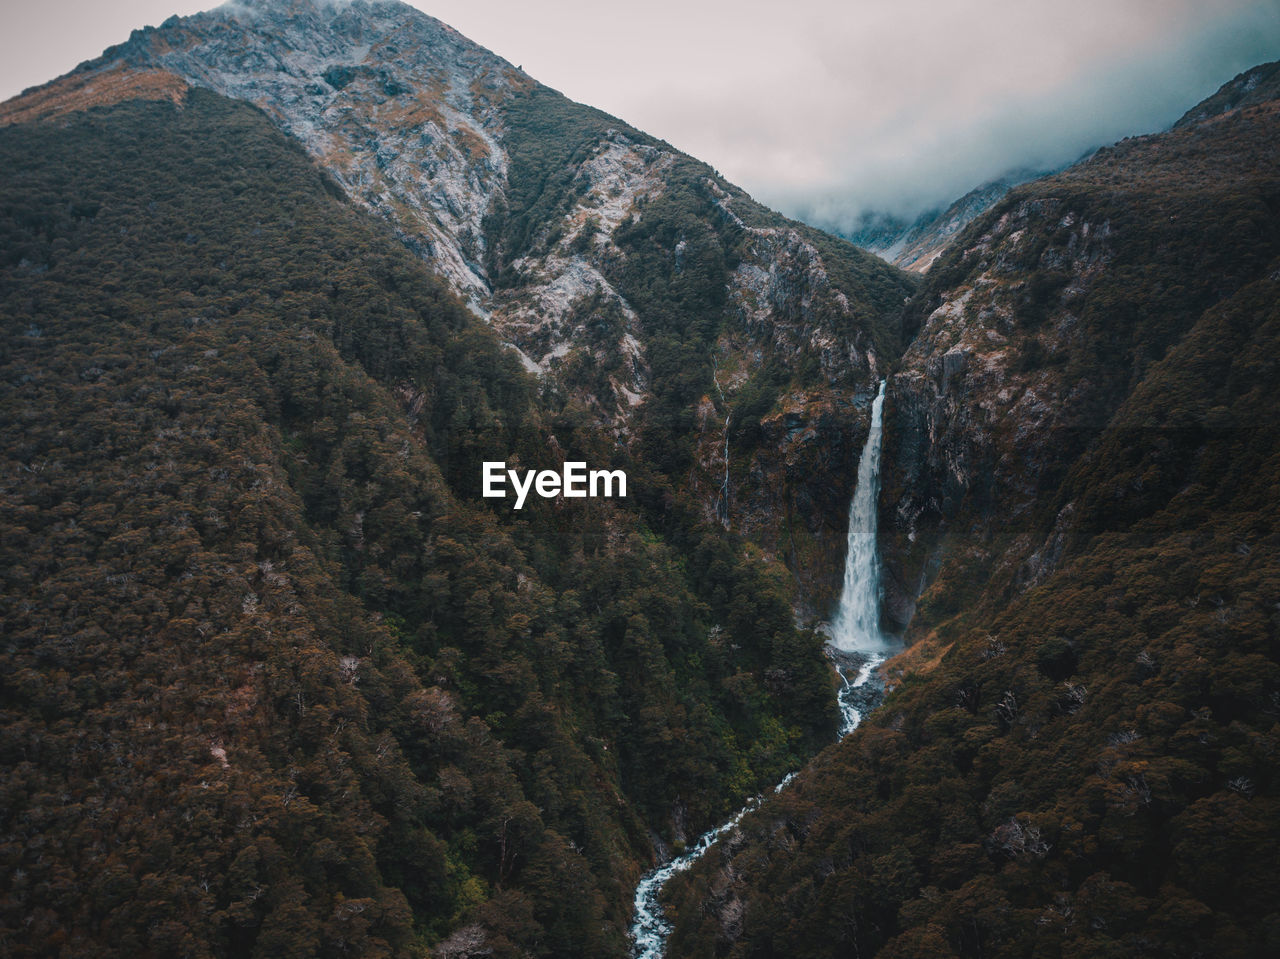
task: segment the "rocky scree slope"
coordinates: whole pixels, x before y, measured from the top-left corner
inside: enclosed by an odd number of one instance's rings
[[[224,7],[143,30],[67,76],[0,106],[0,120],[27,121],[126,97],[180,98],[186,84],[257,104],[280,128],[298,140],[350,198],[390,223],[404,242],[439,271],[576,417],[607,426],[634,455],[669,447],[659,485],[691,500],[703,518],[745,533],[794,572],[799,607],[822,612],[836,587],[852,465],[865,432],[869,399],[897,352],[896,315],[914,285],[907,277],[839,241],[767,211],[704,165],[607,115],[567,100],[441,23],[393,0],[356,0],[350,4],[270,0]]]
[[[907,314],[912,343],[888,392],[881,530],[893,589],[885,616],[914,642],[890,672],[895,688],[855,734],[826,752],[670,893],[676,924],[670,955],[787,956],[1268,955],[1280,945],[1276,756],[1280,745],[1280,643],[1276,613],[1280,584],[1280,434],[1275,384],[1280,332],[1280,101],[1265,99],[1182,124],[1170,133],[1125,141],[1058,175],[1018,189],[972,226],[938,264]]]

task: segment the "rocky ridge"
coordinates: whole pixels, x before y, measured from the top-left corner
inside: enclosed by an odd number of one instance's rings
[[[831,238],[765,210],[697,161],[603,113],[572,103],[438,21],[394,0],[359,0],[339,5],[313,0],[231,4],[140,31],[65,77],[0,106],[0,120],[23,122],[134,96],[180,96],[185,84],[255,104],[301,144],[352,201],[382,218],[410,248],[433,265],[536,374],[628,444],[638,434],[637,417],[660,384],[650,355],[654,340],[671,320],[718,327],[703,346],[679,331],[688,348],[701,353],[702,395],[691,400],[703,433],[687,481],[708,517],[752,534],[767,550],[792,559],[765,522],[783,502],[802,515],[805,541],[800,605],[820,610],[835,587],[853,454],[866,427],[863,406],[898,348],[890,332],[911,282]],[[725,443],[733,406],[765,399],[747,373],[768,366],[798,368],[814,355],[818,368],[781,403],[752,413],[766,424],[749,444],[737,432],[728,438],[729,480],[726,486]],[[712,366],[740,370],[712,384]],[[662,290],[654,289],[654,271],[663,272]]]

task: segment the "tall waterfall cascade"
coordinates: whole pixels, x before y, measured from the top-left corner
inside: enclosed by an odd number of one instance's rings
[[[841,652],[882,653],[888,644],[880,629],[880,568],[877,541],[878,515],[877,508],[880,486],[880,465],[883,431],[883,408],[887,381],[882,380],[877,395],[872,404],[870,430],[859,461],[856,484],[851,506],[847,538],[847,552],[841,597],[831,628],[831,644]]]
[[[838,698],[842,719],[841,736],[847,735],[860,724],[863,713],[878,701],[881,691],[880,685],[871,683],[875,669],[889,656],[891,641],[880,629],[880,565],[877,541],[883,418],[886,381],[882,380],[871,409],[870,429],[859,461],[856,484],[850,509],[843,586],[836,614],[831,622],[829,652],[843,683]]]
[[[887,382],[882,380],[872,407],[870,431],[859,461],[857,480],[850,512],[844,580],[837,612],[830,625],[829,650],[843,684],[838,697],[842,717],[841,738],[859,726],[864,711],[877,704],[882,688],[873,680],[876,668],[890,653],[891,640],[882,633],[879,624],[880,571],[877,544],[877,503],[879,494],[883,407]],[[701,835],[687,852],[646,874],[638,884],[634,900],[635,914],[631,931],[635,959],[663,959],[670,926],[662,912],[659,896],[669,878],[688,869],[722,837],[732,831],[746,814],[756,808],[764,797],[756,796],[727,821]],[[774,788],[774,793],[784,790],[796,773],[791,773]]]

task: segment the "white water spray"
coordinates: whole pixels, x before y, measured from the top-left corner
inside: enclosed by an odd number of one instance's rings
[[[634,943],[633,956],[637,959],[664,959],[666,941],[671,931],[658,900],[663,886],[673,876],[688,869],[709,850],[716,841],[734,829],[746,814],[756,809],[763,800],[763,795],[750,799],[732,818],[701,835],[686,852],[645,875],[638,885],[634,899],[635,917],[631,932]],[[774,788],[773,793],[780,793],[795,777],[795,772],[789,774]]]
[[[837,612],[831,627],[832,645],[841,652],[883,655],[887,645],[879,624],[880,571],[877,544],[877,507],[880,484],[880,459],[882,443],[882,422],[886,383],[883,379],[872,405],[870,431],[859,462],[856,486],[850,509],[843,587]]]
[[[873,403],[870,432],[859,461],[857,481],[850,514],[844,582],[837,613],[831,625],[830,653],[843,682],[838,698],[842,717],[841,738],[859,726],[864,710],[877,704],[880,686],[870,682],[877,666],[887,658],[890,643],[879,628],[879,562],[876,542],[882,430],[882,413],[886,385],[883,380]],[[756,796],[726,822],[704,833],[688,851],[645,875],[638,884],[634,900],[635,916],[631,932],[636,959],[663,959],[671,927],[664,916],[658,897],[669,878],[690,868],[719,839],[734,829],[746,814],[758,807],[763,797]],[[791,772],[773,790],[780,793],[796,775]],[[726,497],[727,501],[727,421],[726,417]]]

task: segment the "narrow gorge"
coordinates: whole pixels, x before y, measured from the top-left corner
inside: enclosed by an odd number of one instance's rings
[[[841,682],[838,697],[842,719],[838,735],[840,739],[857,729],[864,715],[878,704],[884,688],[874,671],[892,651],[894,643],[880,628],[880,570],[877,544],[878,500],[886,381],[882,380],[872,404],[869,432],[859,460],[854,493],[850,507],[843,586],[836,612],[829,626],[830,642],[826,648]],[[671,927],[663,913],[661,898],[666,882],[692,866],[715,846],[716,842],[732,833],[747,814],[758,808],[766,796],[754,796],[733,817],[699,836],[691,846],[641,878],[634,899],[635,915],[631,930],[635,959],[663,959]],[[780,794],[797,774],[792,771],[772,791]]]

